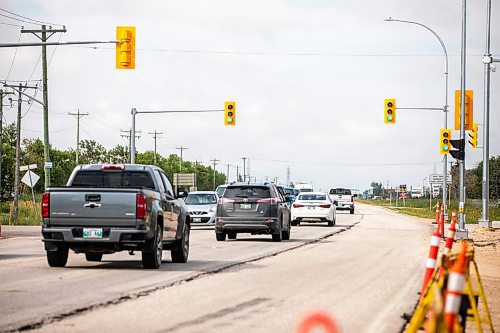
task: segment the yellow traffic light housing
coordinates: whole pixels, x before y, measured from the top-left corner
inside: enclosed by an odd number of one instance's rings
[[[440,153],[443,154],[449,154],[450,150],[452,147],[450,142],[451,138],[451,129],[441,129],[440,132]]]
[[[472,130],[473,124],[473,90],[466,90],[465,93],[465,130]],[[460,114],[461,90],[456,90],[455,93],[455,130],[460,130],[460,122],[461,118]]]
[[[384,102],[384,123],[395,124],[396,120],[396,100],[394,99],[385,99]]]
[[[477,123],[474,122],[472,127],[472,131],[469,133],[469,137],[472,139],[468,141],[471,145],[473,149],[475,149],[477,148],[478,134],[478,127]]]
[[[116,40],[121,42],[116,43],[116,69],[135,69],[135,55],[136,33],[136,27],[131,27],[117,26]]]
[[[225,102],[224,115],[224,124],[229,126],[233,126],[236,125],[236,103],[232,101],[227,101]]]

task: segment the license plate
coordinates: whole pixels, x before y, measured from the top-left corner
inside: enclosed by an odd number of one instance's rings
[[[103,229],[101,228],[83,228],[83,238],[102,238],[103,236]]]
[[[243,204],[240,204],[240,209],[245,210],[250,210],[251,208],[251,204],[246,204],[247,203]]]
[[[309,211],[310,210],[314,210],[315,208],[315,206],[308,206]]]
[[[201,218],[193,218],[193,222],[201,222]]]

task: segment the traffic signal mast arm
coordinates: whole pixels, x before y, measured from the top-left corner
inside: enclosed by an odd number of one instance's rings
[[[53,45],[75,45],[96,44],[116,44],[123,43],[126,41],[118,40],[114,40],[112,41],[79,41],[57,42],[44,42],[22,43],[0,43],[0,48],[5,47],[15,47],[32,46]]]

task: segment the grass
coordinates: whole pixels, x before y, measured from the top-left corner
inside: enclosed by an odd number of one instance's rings
[[[381,206],[409,215],[427,218],[435,219],[435,207],[437,200],[433,199],[430,208],[429,199],[405,199],[404,204],[402,199],[398,199],[396,208],[396,201],[392,199],[392,203],[388,200],[359,200],[363,203]],[[472,200],[466,200],[465,206],[466,218],[466,224],[476,224],[482,213],[481,200]],[[500,205],[498,201],[490,201],[490,207],[489,214],[491,220],[500,220]],[[451,200],[451,204],[449,210],[454,211],[452,210],[458,211],[458,200]],[[451,218],[451,213],[448,214]]]
[[[24,195],[19,198],[19,211],[17,220],[11,220],[11,212],[13,208],[13,201],[4,201],[0,202],[0,221],[2,225],[33,225],[31,226],[41,225],[40,207],[41,195],[35,196],[36,203],[36,207],[37,215],[35,215],[35,211],[33,203],[31,196]]]

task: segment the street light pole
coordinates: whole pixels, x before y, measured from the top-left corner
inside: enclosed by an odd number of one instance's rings
[[[438,40],[442,47],[444,53],[445,59],[445,73],[444,71],[445,79],[445,104],[443,109],[444,113],[444,129],[448,128],[447,122],[448,102],[448,56],[446,48],[442,40],[436,32],[430,28],[423,24],[417,22],[411,21],[393,19],[390,17],[384,21],[393,22],[398,22],[418,25],[426,29],[432,33]],[[446,221],[448,216],[446,201],[448,193],[447,192],[447,158],[448,154],[445,154],[443,160],[443,185],[442,183],[443,191],[443,210]]]

